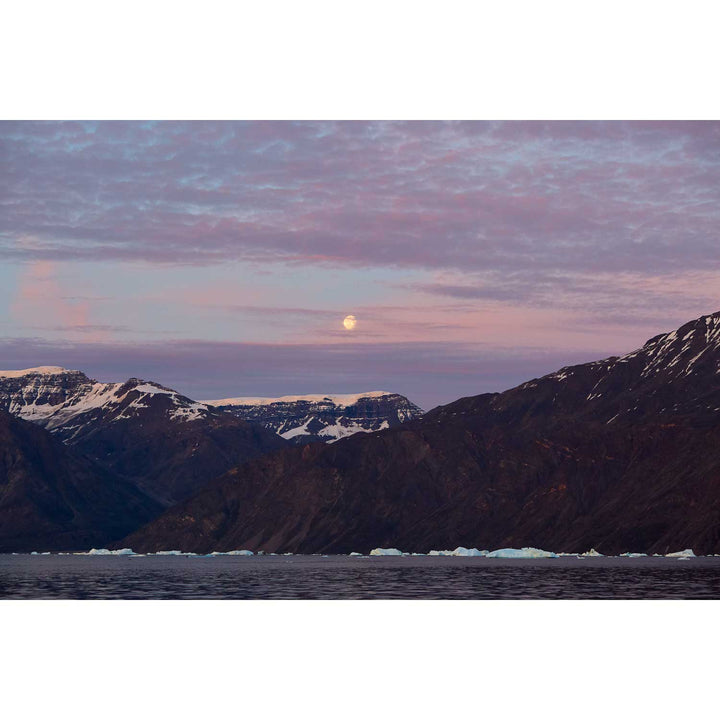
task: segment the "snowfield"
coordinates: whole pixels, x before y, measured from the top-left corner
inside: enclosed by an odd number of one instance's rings
[[[316,394],[283,396],[274,398],[260,397],[240,397],[200,401],[206,405],[215,406],[264,406],[276,404],[304,402],[313,403],[324,403],[331,404],[337,407],[346,407],[356,404],[361,398],[375,398],[388,396],[394,394],[386,391],[369,391],[364,393],[325,395]]]
[[[0,370],[0,378],[17,378],[29,375],[55,375],[73,372],[58,366],[40,366],[42,367],[29,368],[18,370]]]

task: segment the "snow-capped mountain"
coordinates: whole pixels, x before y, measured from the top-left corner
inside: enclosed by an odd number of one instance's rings
[[[278,552],[367,552],[376,547],[425,552],[438,547],[544,547],[559,552],[584,552],[591,547],[609,555],[627,552],[666,553],[688,547],[700,554],[720,553],[720,313],[713,313],[651,339],[641,348],[624,356],[565,368],[503,392],[464,398],[430,411],[418,420],[370,436],[358,434],[340,443],[292,448],[251,461],[121,542],[139,551],[171,547],[199,552],[237,548]]]
[[[12,371],[0,371],[0,406],[12,414],[40,425],[67,441],[77,440],[92,430],[97,421],[115,422],[131,420],[151,408],[165,412],[169,421],[188,422],[207,418],[213,410],[156,383],[132,378],[124,383],[103,383],[92,380],[80,371],[49,366]]]
[[[258,423],[295,444],[304,444],[315,441],[333,442],[359,432],[373,432],[393,427],[422,415],[422,410],[402,395],[381,391],[371,391],[366,393],[335,395],[302,395],[273,398],[243,397],[204,401],[206,405],[212,406],[254,423]]]
[[[107,468],[132,481],[150,495],[169,505],[195,491],[207,481],[260,452],[278,449],[284,441],[271,432],[186,397],[157,383],[132,378],[123,383],[105,383],[92,380],[80,371],[49,366],[22,370],[0,371],[0,409],[44,427],[66,443],[75,446]]]

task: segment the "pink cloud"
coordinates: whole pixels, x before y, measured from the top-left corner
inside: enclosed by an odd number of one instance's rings
[[[65,337],[72,340],[82,338],[86,341],[95,342],[108,341],[112,335],[110,326],[91,324],[92,309],[90,300],[81,298],[73,299],[71,290],[65,288],[58,276],[56,263],[45,260],[29,262],[18,278],[17,290],[10,306],[10,317],[17,322],[33,328],[62,331]]]

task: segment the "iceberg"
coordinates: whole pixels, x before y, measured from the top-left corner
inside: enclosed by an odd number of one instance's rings
[[[643,553],[639,553],[628,552],[620,554],[620,557],[636,558],[641,557],[647,557],[647,554]]]
[[[226,552],[216,551],[209,554],[212,556],[224,556],[228,555],[237,556],[250,556],[254,555],[254,552],[249,550],[233,550],[231,551],[224,551]],[[257,554],[262,554],[261,552]]]
[[[521,559],[550,558],[556,558],[557,554],[539,549],[526,547],[521,549],[511,548],[504,548],[493,551],[487,554],[487,558]]]
[[[401,551],[395,548],[376,548],[370,551],[370,556],[402,556],[403,554]]]
[[[352,552],[348,555],[351,557],[362,556],[362,553],[354,552]]]
[[[479,550],[476,548],[469,549],[464,547],[457,547],[451,554],[452,556],[469,557],[484,557],[488,555],[488,551],[484,550]]]
[[[135,554],[133,550],[129,548],[125,548],[117,550],[111,550],[104,548],[97,549],[93,548],[86,553],[74,553],[77,555],[91,555],[112,556],[116,556],[133,555]]]
[[[665,557],[672,558],[692,558],[696,557],[692,549],[685,549],[685,550],[667,554],[666,553]]]
[[[489,556],[489,552],[485,550],[479,550],[476,548],[469,549],[461,546],[453,550],[431,550],[428,554],[429,556],[456,557],[484,557]]]
[[[577,556],[582,558],[589,557],[604,557],[604,555],[600,553],[593,548],[586,552],[579,555]]]

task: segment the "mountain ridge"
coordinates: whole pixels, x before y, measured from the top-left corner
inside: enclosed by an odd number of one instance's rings
[[[399,426],[327,445],[292,448],[253,460],[209,484],[207,488],[122,541],[140,552],[171,547],[197,552],[237,549],[295,552],[366,552],[375,547],[397,547],[422,553],[437,547],[548,547],[561,552],[582,552],[593,546],[601,552],[665,552],[691,546],[698,552],[720,552],[720,331],[720,313],[713,313],[654,337],[633,352],[559,370],[505,391],[462,398]]]
[[[256,454],[281,448],[285,442],[271,432],[193,400],[158,383],[133,378],[121,383],[102,383],[91,379],[81,371],[50,366],[19,371],[0,371],[0,408],[47,429],[67,444],[76,448],[107,469],[131,481],[143,491],[168,506],[195,492],[208,481]]]
[[[402,395],[383,391],[371,391],[366,393],[327,395],[301,395],[272,398],[242,397],[211,401],[206,401],[209,405],[274,431],[281,437],[295,444],[304,444],[317,441],[332,443],[356,433],[372,432],[396,426],[422,415],[422,410]]]

